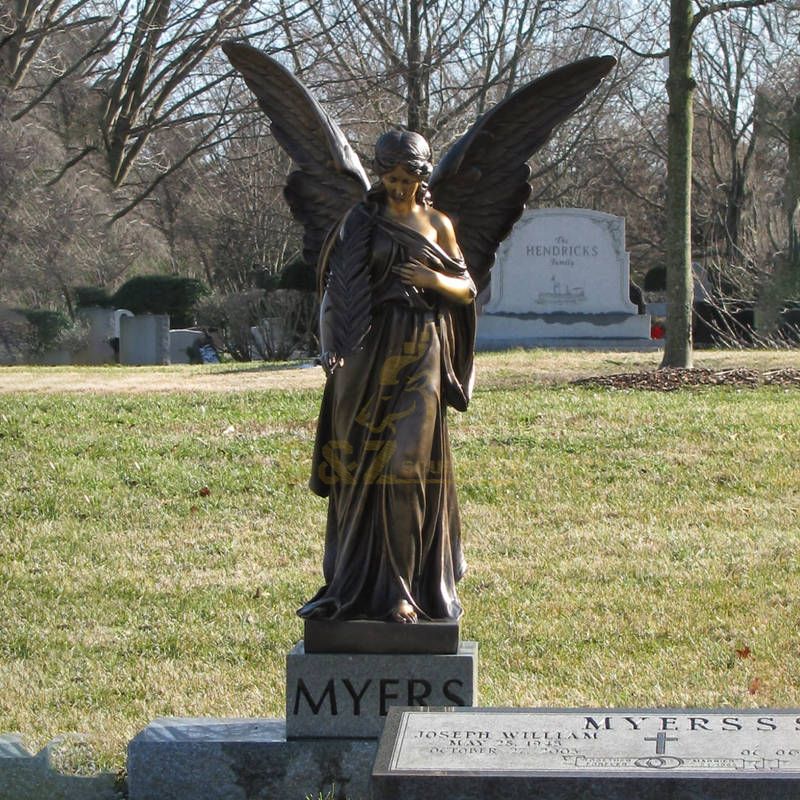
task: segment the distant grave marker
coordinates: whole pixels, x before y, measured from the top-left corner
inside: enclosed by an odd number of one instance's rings
[[[170,342],[169,315],[157,315],[145,314],[134,316],[120,316],[120,341],[119,360],[122,365],[165,365],[170,363]]]

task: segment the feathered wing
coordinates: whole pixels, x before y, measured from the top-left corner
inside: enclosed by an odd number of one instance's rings
[[[270,120],[272,133],[294,162],[295,169],[288,178],[284,194],[294,216],[304,227],[303,247],[305,263],[315,266],[326,235],[352,205],[362,199],[369,186],[369,181],[359,160],[339,127],[327,114],[298,79],[276,61],[253,47],[239,42],[224,42],[222,47],[233,66],[239,71]]]
[[[557,126],[571,115],[616,63],[612,56],[585,58],[549,73],[518,90],[484,114],[448,151],[436,168],[429,183],[434,206],[448,215],[454,223],[458,242],[479,293],[487,286],[499,243],[507,236],[523,211],[531,190],[528,182],[531,172],[527,161],[550,137]]]
[[[337,240],[331,249],[328,264],[327,284],[320,314],[322,354],[333,353],[338,358],[348,357],[359,349],[371,323],[372,298],[369,272],[371,240],[373,228],[373,218],[363,203],[352,209],[341,225],[341,236],[337,231]]]

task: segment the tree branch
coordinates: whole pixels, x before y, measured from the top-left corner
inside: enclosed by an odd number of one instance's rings
[[[599,27],[586,24],[578,24],[580,25],[570,26],[570,30],[588,30],[602,35],[614,42],[628,51],[641,58],[657,60],[665,58],[669,55],[669,50],[665,50],[654,52],[646,52],[640,51],[632,47],[626,41],[611,34],[607,31]],[[760,0],[760,2],[765,2],[768,0]]]
[[[694,33],[699,24],[707,17],[713,14],[734,9],[747,8],[752,8],[771,4],[776,0],[731,0],[728,2],[722,2],[701,6],[700,10],[694,14],[690,28],[690,37]]]

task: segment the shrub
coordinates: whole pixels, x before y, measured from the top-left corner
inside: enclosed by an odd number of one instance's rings
[[[21,313],[8,308],[0,307],[0,363],[16,363],[24,360],[26,355],[33,349],[35,338],[35,329]]]
[[[73,326],[71,320],[62,312],[43,309],[17,309],[18,313],[22,315],[33,328],[33,338],[31,352],[42,353],[57,346],[59,337],[63,331]]]
[[[74,323],[60,331],[55,341],[55,345],[58,349],[62,349],[74,354],[86,349],[89,345],[91,330],[89,323],[81,319],[77,319]]]
[[[305,354],[316,348],[316,329],[317,309],[315,296],[308,292],[279,289],[266,293],[258,288],[248,291],[215,296],[198,307],[198,321],[203,327],[217,330],[222,338],[226,352],[237,361],[251,361],[253,352],[267,360],[284,360],[299,350]],[[257,335],[253,337],[252,328],[257,328]]]
[[[135,313],[169,314],[172,327],[187,327],[195,323],[195,307],[202,298],[210,293],[203,283],[195,279],[169,275],[150,275],[134,277],[127,282],[112,296],[114,307],[127,309]]]
[[[250,361],[252,338],[250,328],[255,325],[263,312],[264,292],[258,288],[243,292],[238,292],[225,295],[215,295],[198,307],[197,314],[198,322],[205,328],[218,331],[222,339],[225,349],[231,357],[238,361]]]
[[[76,307],[80,308],[95,307],[99,307],[110,308],[114,306],[114,301],[105,288],[93,286],[78,286],[73,288],[73,293]]]
[[[651,292],[661,292],[666,291],[666,268],[663,266],[655,266],[645,274],[643,287],[644,291]]]

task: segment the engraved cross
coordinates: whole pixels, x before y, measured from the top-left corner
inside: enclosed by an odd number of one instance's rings
[[[666,742],[670,742],[678,741],[678,737],[668,737],[666,731],[661,731],[657,733],[656,737],[645,737],[644,741],[652,741],[656,742],[656,755],[664,755],[666,751]]]

